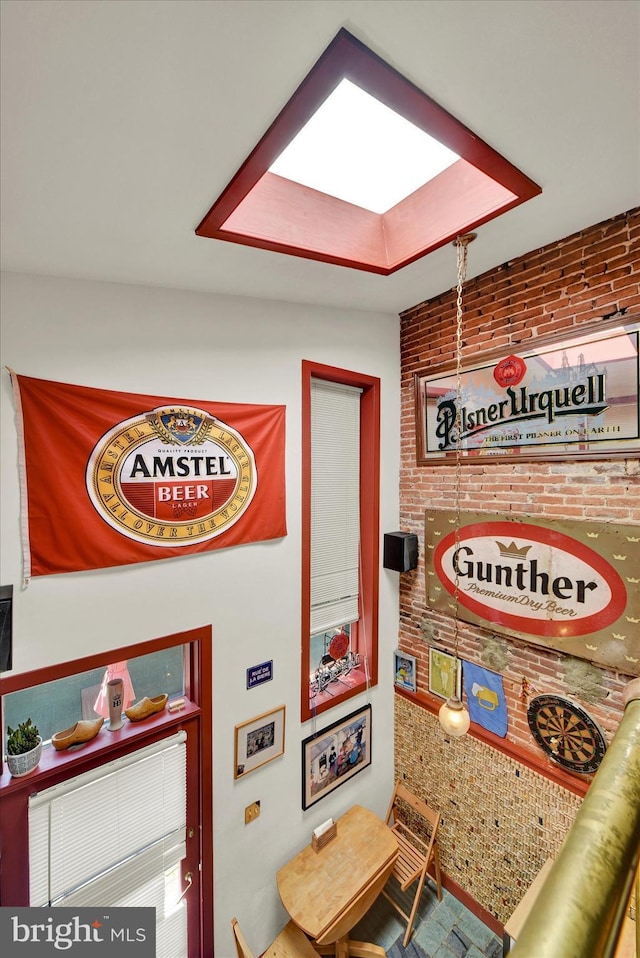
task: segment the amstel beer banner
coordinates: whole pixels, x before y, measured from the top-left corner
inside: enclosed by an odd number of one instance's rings
[[[285,444],[285,406],[248,405],[156,397],[64,384],[12,374],[20,443],[25,577],[109,567],[202,552],[286,535],[284,454]]]

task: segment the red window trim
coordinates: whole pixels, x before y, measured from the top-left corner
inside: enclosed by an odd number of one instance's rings
[[[213,955],[213,797],[212,772],[212,626],[206,626],[25,673],[0,675],[0,710],[3,695],[107,665],[111,662],[153,653],[177,645],[187,645],[185,710],[174,714],[165,712],[136,726],[127,724],[111,739],[96,738],[76,753],[48,751],[37,770],[24,777],[12,778],[2,763],[0,767],[0,848],[0,899],[5,906],[27,905],[29,900],[28,840],[28,799],[31,794],[159,740],[180,729],[187,729],[188,762],[196,763],[198,770],[198,789],[187,792],[187,821],[199,823],[199,831],[196,859],[201,863],[199,901],[191,907],[198,912],[198,935],[192,935],[190,908],[190,948],[195,942],[198,956]],[[188,870],[189,855],[182,871]]]
[[[301,720],[305,721],[362,692],[367,687],[364,662],[361,666],[360,680],[353,688],[335,691],[329,701],[322,701],[314,707],[309,700],[311,595],[310,588],[311,494],[311,378],[319,378],[362,389],[360,412],[360,464],[361,486],[360,511],[361,537],[361,600],[360,619],[353,629],[352,644],[367,657],[369,685],[376,685],[378,681],[378,622],[379,566],[380,440],[380,378],[331,366],[303,360],[302,365],[302,535],[301,631]]]

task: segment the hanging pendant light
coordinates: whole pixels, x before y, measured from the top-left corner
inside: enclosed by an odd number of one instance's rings
[[[467,250],[469,243],[476,239],[476,234],[470,233],[458,237],[454,244],[457,254],[457,292],[456,315],[456,412],[455,435],[455,555],[458,551],[460,542],[461,459],[462,447],[462,432],[461,413],[462,403],[461,370],[463,306],[463,291],[467,267]],[[441,707],[438,714],[439,721],[446,734],[456,738],[465,735],[470,725],[470,714],[454,689],[454,693]],[[454,651],[457,671],[458,654],[459,606],[459,574],[455,566],[454,608]]]
[[[445,732],[449,735],[455,737],[460,737],[466,734],[470,726],[470,716],[468,711],[457,695],[452,695],[441,707],[438,714],[439,721]]]

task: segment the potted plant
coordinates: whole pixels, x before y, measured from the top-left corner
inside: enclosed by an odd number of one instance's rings
[[[34,769],[39,763],[42,750],[42,739],[37,728],[32,722],[30,717],[26,722],[20,723],[15,730],[8,726],[7,743],[7,761],[11,775],[15,777],[26,774]]]

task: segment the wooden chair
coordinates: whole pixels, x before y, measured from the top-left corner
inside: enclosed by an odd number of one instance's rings
[[[318,953],[309,940],[293,921],[289,921],[272,943],[264,952],[263,958],[318,958]],[[249,948],[240,929],[237,919],[234,917],[231,922],[238,958],[254,958],[253,954]]]
[[[421,895],[428,871],[433,864],[435,872],[435,881],[438,899],[442,901],[442,892],[440,863],[436,837],[440,821],[440,813],[434,811],[425,803],[409,791],[402,783],[398,782],[395,787],[385,822],[394,833],[399,845],[399,854],[391,875],[398,881],[401,891],[405,892],[417,880],[417,885],[410,914],[406,913],[399,903],[384,889],[382,893],[407,922],[407,927],[403,943],[405,949],[410,938]],[[407,819],[415,826],[412,830],[406,823]],[[424,838],[417,834],[415,829],[422,831]]]

